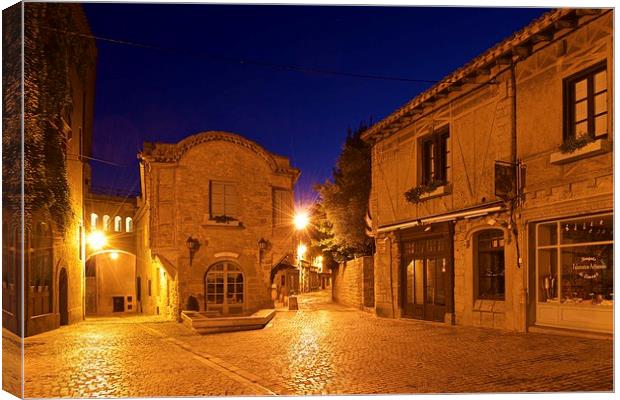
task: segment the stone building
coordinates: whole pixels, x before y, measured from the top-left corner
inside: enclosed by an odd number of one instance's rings
[[[292,224],[293,190],[299,171],[291,167],[287,158],[270,153],[257,144],[238,135],[224,132],[204,132],[190,136],[175,144],[146,143],[140,155],[141,190],[136,217],[138,279],[141,284],[141,305],[143,312],[167,315],[177,319],[182,308],[212,311],[224,315],[250,313],[260,308],[273,307],[271,287],[273,276],[272,271],[285,259],[292,259],[294,245]]]
[[[83,296],[84,268],[84,242],[83,199],[89,173],[88,158],[91,154],[91,146],[96,59],[97,53],[94,39],[86,37],[91,34],[85,15],[79,4],[22,3],[3,11],[3,47],[6,51],[3,61],[3,108],[6,112],[3,124],[3,326],[14,332],[28,336],[82,320],[84,316]],[[49,28],[57,25],[61,19],[65,29],[87,36],[69,37]],[[23,153],[21,145],[21,116],[24,122]],[[24,92],[19,84],[23,67]],[[25,213],[22,226],[21,205]],[[24,110],[18,106],[23,97]],[[20,282],[23,265],[24,282]]]
[[[363,138],[372,144],[372,185],[370,208],[377,251],[375,255],[375,311],[379,315],[524,331],[550,327],[610,332],[613,326],[612,215],[612,96],[612,10],[562,9],[550,12],[471,61],[363,133]]]
[[[101,232],[106,239],[106,244],[100,249],[92,249],[87,245],[85,279],[85,315],[102,315],[114,313],[132,313],[139,311],[136,275],[136,243],[133,219],[136,212],[136,195],[129,193],[117,193],[107,189],[91,187],[91,191],[87,195],[85,199],[85,211],[87,231],[89,234],[96,231]]]

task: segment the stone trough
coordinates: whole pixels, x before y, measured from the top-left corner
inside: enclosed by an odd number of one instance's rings
[[[193,311],[182,311],[181,315],[183,324],[201,334],[205,334],[236,331],[262,329],[275,315],[275,309],[261,309],[253,314],[245,316],[232,316],[222,317],[214,313]]]

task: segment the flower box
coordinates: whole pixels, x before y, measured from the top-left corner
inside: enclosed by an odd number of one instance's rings
[[[579,160],[585,158],[606,153],[610,151],[612,147],[611,142],[605,139],[599,139],[588,143],[585,145],[571,152],[564,153],[559,151],[551,154],[550,159],[550,164],[562,164]]]
[[[424,200],[427,199],[444,195],[449,193],[449,186],[447,185],[442,185],[430,192],[422,193],[420,196],[420,200]]]

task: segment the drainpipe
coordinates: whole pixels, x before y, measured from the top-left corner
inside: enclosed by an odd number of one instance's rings
[[[514,214],[515,208],[519,205],[521,200],[520,185],[520,180],[517,176],[516,198],[511,201],[510,208],[510,222],[512,226],[512,231],[514,235],[517,259],[517,267],[521,274],[522,286],[519,295],[519,311],[520,318],[517,319],[518,323],[517,330],[525,332],[527,329],[528,310],[527,301],[527,291],[528,273],[521,269],[522,263],[522,257],[520,249],[520,239],[518,225],[514,218]],[[512,62],[510,68],[510,76],[512,88],[511,93],[512,104],[511,111],[511,160],[516,170],[516,174],[520,174],[520,165],[518,165],[517,130],[517,98],[516,67],[516,62]]]

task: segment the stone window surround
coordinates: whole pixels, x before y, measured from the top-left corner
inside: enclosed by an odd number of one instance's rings
[[[484,311],[489,308],[487,304],[489,302],[495,303],[498,302],[504,303],[506,292],[505,288],[506,284],[505,277],[505,255],[504,251],[505,243],[507,243],[506,236],[502,229],[490,226],[489,228],[477,230],[473,235],[473,264],[474,280],[473,284],[474,290],[474,308],[475,310],[478,303],[480,309],[485,304]],[[502,239],[504,243],[501,248],[504,259],[504,298],[497,297],[495,298],[480,298],[478,293],[479,289],[479,253],[478,242],[481,234],[486,233],[491,231],[497,231],[502,233]]]

